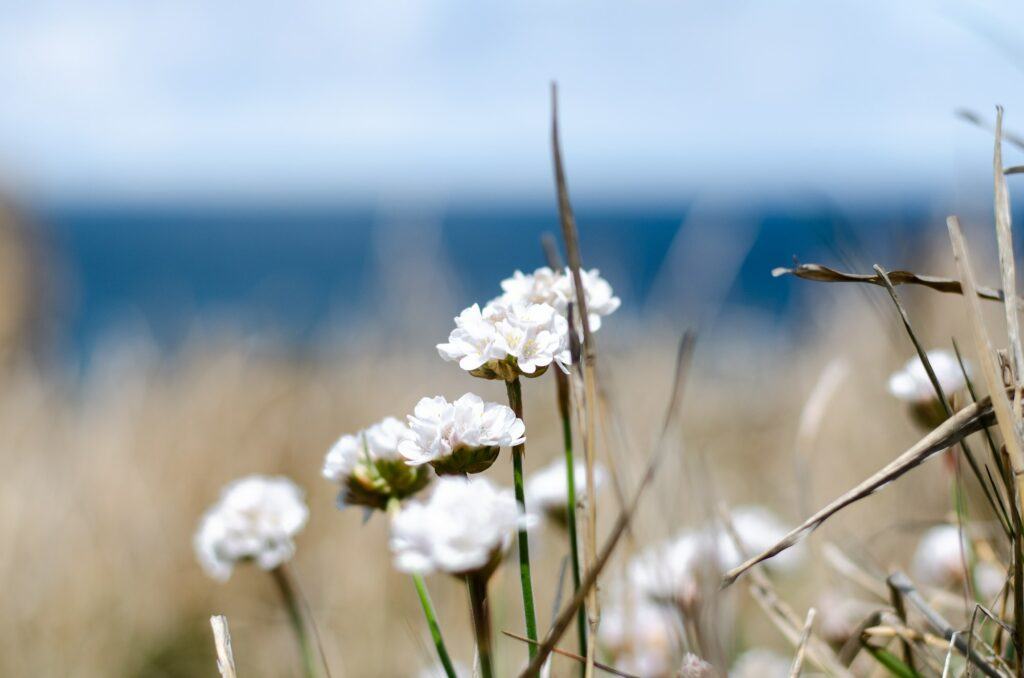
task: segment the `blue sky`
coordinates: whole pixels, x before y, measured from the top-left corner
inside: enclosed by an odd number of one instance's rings
[[[44,199],[131,199],[160,197],[428,199],[548,196],[551,182],[547,140],[548,81],[561,83],[564,135],[574,190],[613,198],[674,197],[698,190],[955,191],[967,176],[986,182],[992,147],[984,135],[956,120],[952,111],[962,106],[990,114],[995,103],[1006,105],[1008,127],[1024,128],[1024,12],[1013,2],[719,0],[611,3],[518,0],[510,3],[410,0],[356,2],[77,2],[1,2],[0,43],[0,175],[19,192]]]

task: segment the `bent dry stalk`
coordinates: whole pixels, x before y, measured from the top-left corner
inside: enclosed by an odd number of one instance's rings
[[[531,659],[537,654],[536,642],[538,638],[534,602],[527,530],[525,524],[521,524],[517,533],[520,568],[520,575],[525,621],[527,636],[532,642],[528,644],[529,655]],[[523,458],[525,454],[525,442],[512,448],[514,492],[521,515],[525,515],[526,509],[523,476]],[[517,376],[513,379],[505,382],[510,407],[518,418],[524,421],[521,379]]]
[[[475,572],[465,577],[469,594],[473,623],[482,678],[493,678],[494,674],[491,647],[492,642],[489,609],[487,598],[487,586],[488,574],[483,572]]]
[[[412,576],[428,627],[440,661],[445,671],[447,678],[457,678],[453,664],[444,642],[443,637],[431,599],[422,574],[413,574]],[[400,510],[400,501],[395,497],[388,499],[387,510],[389,515],[393,516]]]
[[[283,564],[269,571],[278,589],[287,612],[298,642],[306,678],[317,678],[318,673],[315,655],[309,632],[299,602],[298,595],[290,574]]]

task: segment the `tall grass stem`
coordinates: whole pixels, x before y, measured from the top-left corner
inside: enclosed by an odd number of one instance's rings
[[[579,556],[576,511],[577,504],[573,442],[570,412],[570,394],[567,374],[556,371],[558,404],[562,426],[567,488],[566,519],[574,592],[579,590],[581,579]],[[581,655],[587,656],[587,622],[585,609],[581,607],[577,613],[578,647]]]
[[[492,642],[490,618],[487,599],[487,575],[481,573],[466,575],[466,581],[470,600],[473,624],[475,633],[480,667],[480,674],[482,678],[493,678],[494,674],[491,647]]]
[[[440,662],[445,671],[447,678],[457,678],[453,663],[447,650],[432,602],[423,577],[419,574],[413,574],[412,576],[428,627]],[[400,509],[400,501],[395,497],[391,497],[387,504],[387,513],[393,517]]]
[[[524,524],[518,529],[518,546],[520,566],[520,576],[527,638],[534,642],[528,643],[528,651],[531,659],[536,655],[538,635],[534,602],[527,530]],[[526,513],[523,471],[523,458],[525,454],[525,442],[512,448],[514,492],[521,516]],[[521,382],[518,376],[511,381],[506,381],[507,393],[510,407],[519,419],[524,420]]]
[[[311,639],[301,608],[296,588],[286,568],[283,564],[269,571],[279,591],[297,639],[303,664],[305,678],[317,678],[319,674],[313,646]]]

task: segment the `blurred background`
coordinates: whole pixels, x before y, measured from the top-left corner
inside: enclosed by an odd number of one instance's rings
[[[663,1],[597,5],[577,1],[484,6],[464,1],[234,3],[0,2],[0,358],[0,520],[5,616],[0,621],[0,673],[7,675],[214,675],[206,615],[228,614],[243,675],[289,675],[292,646],[268,585],[244,570],[223,587],[205,579],[191,557],[191,530],[224,482],[249,472],[289,473],[309,490],[313,519],[297,558],[338,675],[405,675],[429,660],[411,586],[386,570],[385,522],[332,511],[333,488],[318,477],[322,455],[337,435],[409,410],[421,395],[474,390],[501,399],[435,356],[460,308],[496,295],[500,279],[544,264],[539,236],[558,227],[550,158],[550,81],[559,82],[563,145],[586,265],[598,267],[625,302],[600,335],[632,443],[624,456],[645,454],[669,387],[673,343],[682,327],[696,327],[701,337],[685,446],[707,456],[724,494],[734,501],[763,501],[794,521],[805,507],[794,489],[793,441],[804,399],[827,364],[839,357],[858,367],[821,435],[823,462],[811,466],[816,501],[844,489],[915,438],[903,412],[885,400],[884,380],[912,351],[878,292],[770,278],[770,269],[799,259],[864,272],[873,264],[954,275],[943,218],[959,213],[968,230],[984,284],[997,285],[991,221],[992,124],[995,104],[1005,105],[1007,130],[1024,130],[1024,10],[1011,2],[861,2]],[[945,486],[923,470],[920,506],[879,497],[883,524],[855,518],[833,536],[879,547],[879,561],[902,557],[900,533],[882,528],[941,518],[948,505]],[[907,290],[908,305],[929,344],[945,346],[965,329],[958,300]],[[536,469],[558,452],[550,383],[528,385],[527,409]],[[687,520],[673,477],[665,476],[648,516],[650,537],[666,536]],[[454,628],[464,623],[461,590],[438,581],[438,603]],[[1024,162],[1018,149],[1006,146],[1007,165]],[[366,539],[365,560],[345,544]],[[558,547],[546,554],[557,571]]]

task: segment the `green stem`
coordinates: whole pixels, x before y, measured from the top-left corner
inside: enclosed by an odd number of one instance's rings
[[[269,571],[280,593],[298,642],[303,663],[304,675],[308,678],[316,678],[317,674],[315,655],[308,631],[301,611],[296,590],[289,574],[283,564]]]
[[[562,371],[556,370],[558,405],[562,425],[567,489],[566,518],[574,592],[580,590],[581,574],[578,551],[578,542],[576,512],[577,506],[573,441],[570,414],[570,398],[568,378]],[[587,623],[585,608],[581,605],[577,612],[578,645],[580,655],[587,656]],[[581,672],[585,672],[585,665],[581,665]]]
[[[530,659],[536,655],[538,637],[533,592],[527,530],[523,525],[518,532],[518,546],[520,566],[520,576],[527,638],[532,642],[527,644]],[[525,452],[525,443],[512,448],[514,490],[521,516],[526,514],[523,474],[523,459]],[[507,393],[510,407],[519,419],[523,420],[523,406],[521,384],[518,376],[511,381],[506,381]]]
[[[475,633],[481,673],[482,678],[493,678],[494,673],[492,664],[490,619],[487,600],[487,576],[478,573],[465,576],[470,600],[473,624]]]
[[[440,661],[448,678],[457,678],[453,664],[446,648],[434,608],[422,575],[414,574],[412,576],[428,627]],[[387,513],[393,517],[400,509],[400,501],[395,497],[390,497],[387,503]]]

